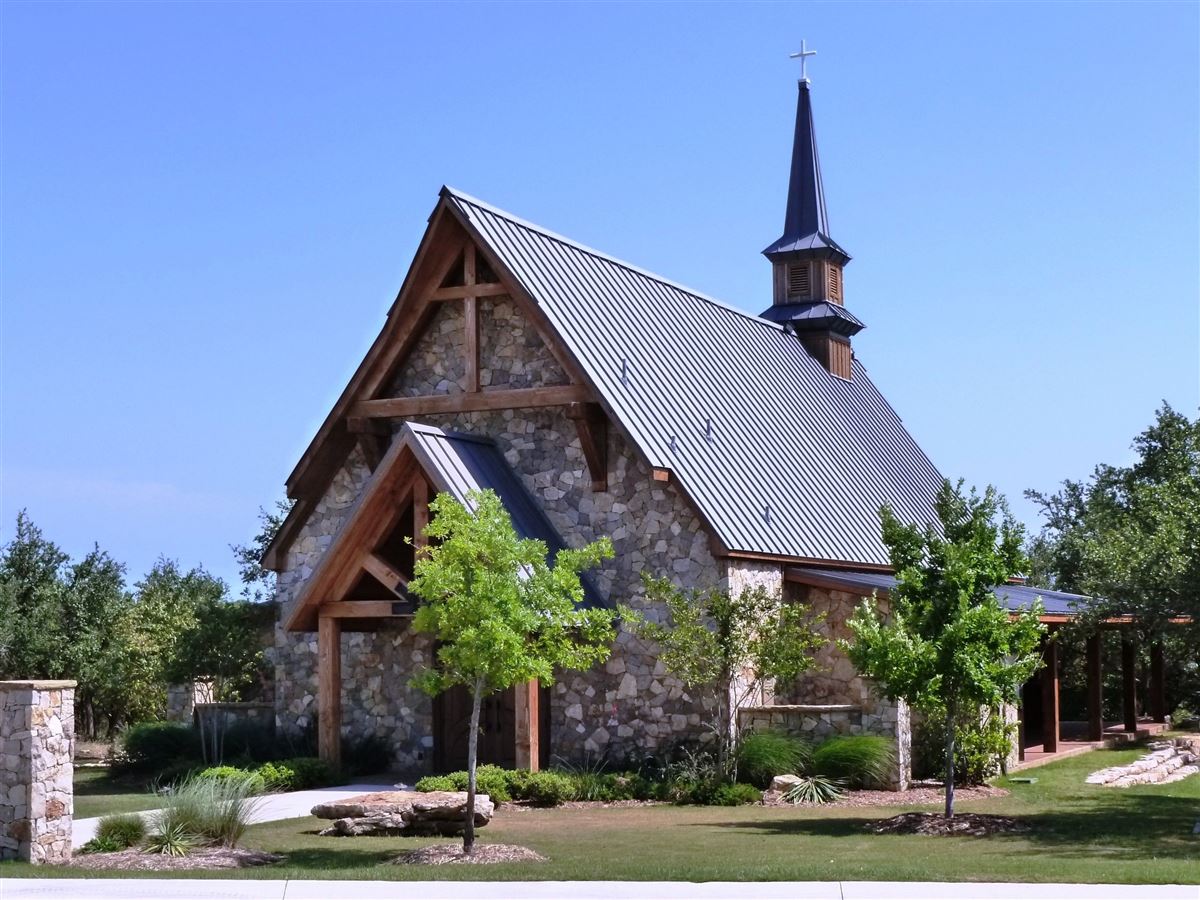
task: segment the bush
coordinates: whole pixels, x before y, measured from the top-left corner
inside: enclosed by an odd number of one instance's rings
[[[125,812],[125,814],[114,816],[103,816],[96,827],[96,841],[119,850],[138,845],[146,838],[146,824],[144,819],[135,812]]]
[[[723,784],[713,793],[708,805],[723,806],[736,806],[756,803],[760,803],[762,799],[762,791],[753,785],[743,783]]]
[[[511,781],[510,789],[514,798],[532,803],[539,806],[555,806],[567,801],[576,799],[577,787],[569,776],[557,771],[543,771],[541,772],[514,772]]]
[[[768,787],[773,777],[784,774],[795,774],[801,772],[811,757],[811,748],[804,740],[776,732],[751,732],[743,736],[736,751],[736,760],[738,777],[761,789]]]
[[[193,777],[177,784],[167,796],[163,807],[154,817],[153,837],[192,836],[198,840],[234,847],[243,834],[257,803],[254,797],[263,780],[256,775],[241,773],[233,777]]]
[[[453,777],[449,775],[432,775],[423,777],[416,782],[415,786],[415,790],[421,792],[448,791],[454,791],[459,790]]]
[[[140,773],[161,772],[183,761],[197,761],[201,759],[201,747],[198,733],[190,727],[175,723],[161,722],[144,722],[130,727],[122,737],[123,756],[122,768]]]
[[[873,735],[842,735],[828,739],[818,746],[813,753],[810,768],[812,774],[842,781],[850,787],[863,787],[884,785],[890,776],[895,758],[891,739]]]
[[[998,773],[1008,755],[1015,726],[1005,723],[1001,717],[995,714],[986,716],[986,722],[975,716],[963,716],[956,725],[956,785],[981,784]],[[945,728],[943,715],[934,714],[927,718],[914,730],[913,751],[913,769],[915,777],[944,779],[945,770]]]
[[[291,771],[291,781],[278,790],[304,790],[336,784],[339,779],[339,774],[329,763],[316,757],[295,757],[272,764],[276,773]],[[259,772],[264,778],[268,777],[263,772],[264,767],[260,767]]]

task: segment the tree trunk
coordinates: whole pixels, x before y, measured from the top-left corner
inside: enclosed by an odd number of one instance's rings
[[[477,755],[479,723],[483,690],[483,680],[478,678],[474,687],[468,739],[468,783],[463,845],[464,853],[469,855],[473,853],[475,840],[474,818],[475,814]]]
[[[955,704],[948,704],[946,718],[945,773],[945,818],[953,818],[953,811],[955,780]]]

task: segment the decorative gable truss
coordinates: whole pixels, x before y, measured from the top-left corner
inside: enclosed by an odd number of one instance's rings
[[[609,416],[587,379],[538,306],[492,252],[469,233],[456,209],[443,198],[435,209],[414,261],[380,334],[286,483],[288,496],[298,501],[263,558],[265,568],[281,571],[288,548],[336,470],[357,443],[373,473],[379,468],[397,432],[396,422],[438,414],[564,406],[574,422],[595,491],[607,490],[607,431]],[[527,385],[514,373],[489,369],[490,356],[506,328],[510,330],[515,319],[527,327],[531,352],[546,355],[559,375],[552,382]]]

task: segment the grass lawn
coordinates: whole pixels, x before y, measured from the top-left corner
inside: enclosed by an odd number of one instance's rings
[[[317,819],[306,818],[252,826],[243,844],[288,855],[282,866],[211,874],[215,877],[276,878],[556,880],[594,879],[687,880],[937,880],[1200,883],[1200,837],[1191,833],[1200,812],[1200,775],[1169,786],[1117,789],[1083,785],[1084,776],[1097,768],[1131,761],[1143,750],[1097,751],[1022,773],[1039,779],[1036,785],[997,783],[1013,791],[1008,797],[962,804],[962,809],[1019,816],[1032,826],[1029,834],[985,838],[880,836],[864,833],[865,823],[907,810],[895,807],[847,808],[711,808],[658,806],[616,809],[503,811],[481,833],[482,841],[525,844],[550,858],[548,863],[481,866],[409,867],[380,865],[400,850],[434,842],[427,839],[375,838],[320,838]],[[73,875],[71,868],[39,869],[9,864],[0,867],[0,875]]]
[[[160,801],[150,790],[147,784],[139,779],[115,778],[107,767],[76,768],[74,775],[74,818],[84,818],[156,808]]]

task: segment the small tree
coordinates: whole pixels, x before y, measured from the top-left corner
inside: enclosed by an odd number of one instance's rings
[[[720,589],[682,590],[667,580],[643,576],[648,605],[664,607],[669,614],[666,623],[654,622],[639,611],[622,606],[621,617],[633,634],[658,644],[663,665],[690,689],[702,693],[702,705],[713,714],[712,729],[716,738],[718,769],[722,776],[732,775],[734,754],[737,742],[736,711],[762,689],[765,680],[793,680],[813,665],[811,653],[821,643],[806,607],[782,602],[782,598],[759,586],[734,594]]]
[[[560,550],[550,567],[545,542],[519,538],[497,494],[488,490],[468,494],[469,509],[448,494],[439,494],[430,505],[432,518],[424,533],[431,541],[419,551],[409,591],[424,601],[414,616],[413,631],[428,633],[440,643],[431,668],[420,673],[413,681],[431,695],[460,684],[470,690],[472,698],[468,752],[468,790],[463,847],[465,853],[473,853],[477,750],[481,703],[485,696],[534,679],[551,684],[558,669],[586,669],[608,657],[613,639],[613,614],[610,610],[582,608],[584,596],[579,573],[614,555],[607,537],[578,550]]]
[[[992,486],[980,497],[974,489],[964,497],[961,480],[955,487],[946,480],[935,501],[939,523],[921,526],[902,524],[888,506],[881,510],[883,541],[888,548],[897,583],[891,592],[891,619],[880,618],[876,603],[868,599],[847,623],[855,639],[844,647],[860,672],[876,680],[890,699],[901,699],[930,714],[944,714],[946,739],[945,816],[953,817],[956,717],[969,707],[992,707],[1015,701],[1018,687],[1033,674],[1041,662],[1036,648],[1043,629],[1039,622],[1040,603],[1014,615],[1001,606],[992,590],[1023,569],[1026,562],[1021,552],[1022,530]]]

